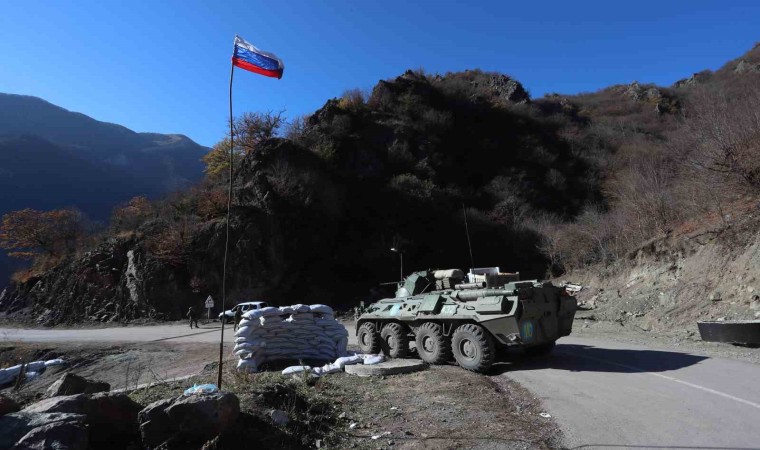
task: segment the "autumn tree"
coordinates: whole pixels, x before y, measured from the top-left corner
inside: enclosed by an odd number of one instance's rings
[[[115,209],[112,215],[111,225],[116,229],[134,229],[153,213],[154,208],[148,199],[143,196],[138,196],[132,198],[126,203]]]
[[[261,142],[275,136],[284,123],[282,112],[275,113],[271,112],[264,113],[246,113],[234,120],[233,127],[235,148],[233,150],[233,164],[237,165],[243,156],[255,150]],[[211,177],[220,178],[229,171],[230,147],[230,137],[228,136],[216,144],[208,154],[204,155],[203,160],[206,165],[206,173]]]
[[[32,209],[26,209],[5,214],[0,225],[0,247],[9,251],[9,256],[18,258],[31,259],[41,255],[46,255],[55,257],[61,256],[74,250],[77,240],[83,235],[83,217],[80,211],[72,208],[47,211],[40,211]]]

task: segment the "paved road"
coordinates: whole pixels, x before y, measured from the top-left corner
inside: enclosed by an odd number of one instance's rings
[[[579,448],[700,448],[737,449],[760,448],[760,365],[720,358],[710,358],[677,351],[658,350],[599,339],[569,337],[561,340],[554,353],[546,358],[501,363],[496,366],[496,371],[519,382],[543,400],[548,412],[557,420],[565,435],[565,446]],[[183,324],[153,326],[74,330],[46,330],[0,329],[0,341],[73,342],[219,342],[219,324],[210,324],[192,331]],[[227,328],[225,341],[232,342],[231,328]],[[352,339],[354,328],[349,326]]]
[[[502,364],[496,369],[520,383],[542,399],[547,410],[557,420],[565,435],[565,445],[571,448],[760,448],[760,365],[720,358],[711,358],[673,351],[657,350],[598,339],[568,337],[560,340],[555,352],[549,357],[538,360]]]
[[[88,329],[30,329],[0,328],[0,342],[54,342],[115,343],[150,342],[166,341],[171,342],[199,342],[218,343],[221,329],[219,322],[212,322],[208,324],[202,324],[200,329],[191,329],[185,324],[174,324],[147,326],[123,327]],[[225,341],[230,342],[234,341],[232,326],[228,324],[225,328]]]

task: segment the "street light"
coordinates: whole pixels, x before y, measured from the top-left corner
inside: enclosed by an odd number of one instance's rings
[[[400,258],[400,275],[401,275],[400,279],[402,282],[404,278],[403,275],[403,252],[399,249],[392,247],[390,250],[399,254]]]

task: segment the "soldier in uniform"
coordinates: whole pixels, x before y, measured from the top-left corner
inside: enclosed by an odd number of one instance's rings
[[[241,308],[237,308],[235,311],[234,316],[234,331],[237,331],[240,322],[242,318],[242,313]]]
[[[189,320],[190,328],[192,329],[194,323],[196,328],[199,328],[197,314],[193,307],[192,306],[188,309],[187,316]]]

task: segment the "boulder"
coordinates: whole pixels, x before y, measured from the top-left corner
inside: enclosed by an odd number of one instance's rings
[[[140,433],[144,446],[154,447],[177,435],[183,439],[204,442],[222,433],[234,424],[240,414],[239,401],[235,395],[230,393],[217,393],[213,394],[198,394],[194,395],[162,400],[152,403],[139,412],[138,419]]]
[[[0,394],[0,416],[10,413],[19,411],[19,407],[17,403],[12,399],[4,395]]]
[[[60,413],[34,413],[21,411],[19,412],[10,413],[0,417],[0,449],[6,449],[10,448],[23,437],[33,430],[51,424],[72,424],[81,426],[85,421],[85,416],[80,414]]]
[[[158,446],[174,435],[177,431],[166,413],[166,409],[174,403],[176,399],[172,398],[157,401],[150,404],[138,413],[139,432],[142,439],[143,445],[152,448]]]
[[[110,384],[105,382],[92,381],[72,373],[67,373],[60,378],[48,388],[46,396],[49,397],[62,396],[78,394],[87,394],[110,391]]]
[[[530,96],[524,88],[521,83],[507,76],[499,74],[500,75],[493,75],[489,81],[489,86],[492,90],[493,94],[504,101],[521,104],[530,102]]]
[[[21,438],[12,448],[12,450],[86,450],[89,444],[88,429],[81,423],[54,422],[33,429]]]
[[[48,398],[27,407],[22,412],[37,413],[50,413],[55,412],[81,414],[86,416],[86,423],[91,426],[90,438],[92,442],[106,442],[116,436],[132,435],[137,433],[137,417],[141,406],[132,400],[124,393],[113,393],[103,392],[92,394],[81,394]]]
[[[28,406],[22,410],[23,412],[34,413],[50,413],[57,412],[66,413],[85,414],[85,409],[84,405],[87,399],[87,396],[83,394],[76,394],[78,395],[61,396],[44,399]]]
[[[234,424],[240,413],[239,399],[234,394],[228,393],[217,393],[213,394],[204,394],[181,397],[176,400],[166,409],[166,413],[174,426],[182,435],[196,437],[207,440],[222,433]]]

